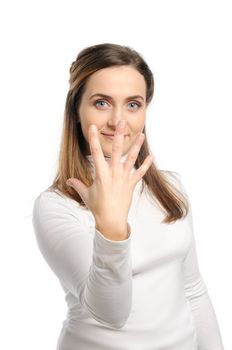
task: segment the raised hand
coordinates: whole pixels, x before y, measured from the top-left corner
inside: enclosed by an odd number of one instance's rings
[[[95,168],[95,177],[93,183],[90,187],[86,187],[82,182],[77,179],[73,178],[68,179],[66,183],[74,188],[79,194],[84,202],[91,211],[95,219],[97,229],[107,238],[113,240],[118,240],[125,239],[127,228],[127,218],[132,199],[133,191],[137,183],[145,174],[152,163],[153,159],[152,155],[147,156],[142,165],[132,174],[131,171],[134,165],[145,137],[143,133],[138,135],[134,144],[129,151],[126,161],[122,164],[120,160],[123,152],[124,132],[126,120],[121,120],[117,125],[112,147],[112,153],[110,161],[106,161],[99,140],[96,126],[93,124],[89,129],[89,144]]]

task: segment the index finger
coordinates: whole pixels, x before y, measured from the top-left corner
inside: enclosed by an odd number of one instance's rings
[[[99,139],[97,131],[97,128],[95,124],[91,124],[89,128],[88,135],[89,133],[89,144],[91,153],[93,160],[94,165],[96,170],[95,171],[97,176],[103,173],[106,168],[106,162],[104,156]]]

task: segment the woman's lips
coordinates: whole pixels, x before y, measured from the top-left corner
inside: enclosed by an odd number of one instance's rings
[[[114,139],[114,135],[104,134],[103,135],[104,137],[108,139],[113,140]]]
[[[113,140],[114,139],[114,135],[112,134],[106,134],[102,133],[104,137],[105,136],[107,139]],[[124,137],[127,136],[129,135],[124,135]]]

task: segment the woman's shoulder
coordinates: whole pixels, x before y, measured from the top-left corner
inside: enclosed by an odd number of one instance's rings
[[[160,170],[161,172],[164,176],[164,177],[170,181],[177,183],[181,183],[181,176],[179,172],[171,170],[163,169]]]
[[[33,208],[34,206],[34,211],[46,212],[47,211],[56,213],[61,212],[75,212],[75,214],[80,214],[80,212],[82,212],[84,208],[80,205],[80,203],[69,197],[59,190],[60,189],[52,188],[48,187],[40,192],[34,200]]]
[[[64,202],[67,201],[68,197],[63,194],[62,192],[57,189],[54,189],[49,187],[39,192],[39,193],[35,199],[35,202],[37,202],[45,200],[49,202],[54,203],[62,201]]]
[[[179,172],[171,170],[164,169],[160,169],[160,171],[168,176],[175,177],[177,177],[179,180],[180,178],[181,177]]]
[[[39,193],[35,199],[33,204],[32,213],[32,221],[38,235],[48,232],[52,228],[61,227],[65,228],[74,227],[88,227],[92,222],[91,215],[88,215],[86,209],[81,206],[78,202],[70,198],[60,191],[56,189],[47,188]]]
[[[183,182],[183,179],[180,173],[180,172],[175,171],[171,170],[164,170],[162,169],[161,171],[164,175],[168,182],[176,188],[183,194],[187,195],[187,190]]]

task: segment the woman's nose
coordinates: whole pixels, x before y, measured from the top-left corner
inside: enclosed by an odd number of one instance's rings
[[[109,121],[108,121],[110,125],[115,127],[115,129],[120,120],[124,119],[125,121],[126,119],[126,117],[121,109],[119,109],[112,111],[112,112],[109,118]]]

